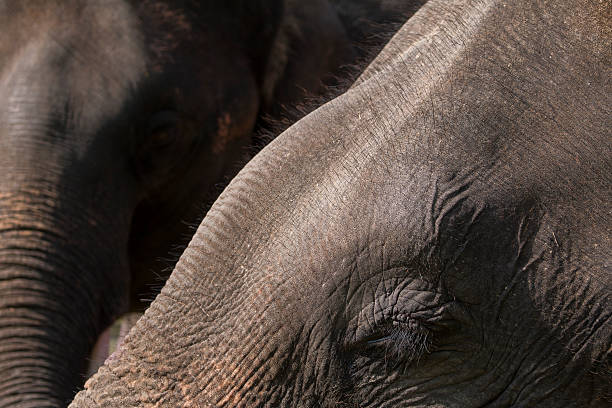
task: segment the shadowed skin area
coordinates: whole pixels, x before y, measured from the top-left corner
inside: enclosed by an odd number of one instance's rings
[[[0,0],[0,265],[0,407],[66,406],[84,381],[88,357],[99,334],[124,311],[143,309],[167,275],[168,255],[184,247],[205,209],[219,192],[219,186],[235,174],[251,142],[251,134],[263,117],[273,117],[311,93],[317,94],[343,64],[354,62],[357,53],[338,15],[328,1],[262,0],[210,2],[185,0],[170,1]],[[382,20],[387,14],[396,19],[419,2],[392,9],[378,1]]]
[[[212,206],[161,292],[121,346],[76,397],[71,407],[603,407],[611,404],[610,357],[611,337],[609,291],[610,283],[612,171],[609,3],[595,1],[431,0],[408,21],[350,90],[293,125],[248,163]]]

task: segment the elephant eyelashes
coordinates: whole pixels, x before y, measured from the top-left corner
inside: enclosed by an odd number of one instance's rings
[[[408,363],[416,362],[431,350],[431,332],[420,323],[411,321],[410,323],[401,323],[395,322],[391,325],[381,330],[376,334],[370,336],[359,342],[362,353],[372,358],[384,359],[386,361],[394,361]]]

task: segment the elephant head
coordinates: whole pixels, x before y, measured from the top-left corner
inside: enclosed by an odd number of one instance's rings
[[[155,0],[55,1],[0,1],[0,270],[0,406],[60,406],[68,403],[83,381],[87,357],[99,333],[122,312],[143,307],[142,299],[172,247],[186,245],[191,223],[203,212],[205,203],[216,196],[218,185],[237,170],[236,163],[245,153],[256,123],[303,98],[308,92],[317,94],[327,78],[355,56],[342,24],[326,1],[228,1],[212,2]]]
[[[609,356],[611,337],[609,292],[612,150],[610,136],[610,46],[609,6],[599,2],[478,0],[431,1],[408,21],[350,90],[293,125],[247,164],[212,206],[162,291],[129,334],[124,344],[88,382],[71,406],[155,407],[447,407],[608,406],[610,397]]]

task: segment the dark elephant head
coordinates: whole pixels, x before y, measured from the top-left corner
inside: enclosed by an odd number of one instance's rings
[[[0,265],[0,406],[53,406],[66,404],[81,384],[87,356],[98,334],[121,312],[137,307],[153,271],[160,273],[161,260],[175,245],[185,244],[189,231],[184,221],[192,222],[228,175],[232,175],[259,117],[273,114],[304,97],[305,92],[318,92],[326,77],[354,55],[341,24],[326,1],[302,3],[287,1],[225,1],[215,2],[150,0],[54,1],[0,1]]]
[[[295,124],[250,161],[212,206],[162,291],[120,347],[73,401],[73,407],[176,407],[559,407],[610,406],[610,289],[612,148],[610,137],[610,49],[609,6],[599,2],[477,0],[431,1],[411,18],[350,90]]]

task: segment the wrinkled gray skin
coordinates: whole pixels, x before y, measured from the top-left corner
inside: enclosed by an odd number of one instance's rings
[[[253,129],[263,116],[276,114],[310,93],[321,92],[321,82],[356,57],[352,42],[334,9],[326,0],[304,2],[295,0],[201,1],[149,0],[0,0],[0,407],[66,406],[84,381],[87,358],[99,333],[124,311],[143,308],[142,298],[149,296],[170,249],[188,244],[189,222],[197,222],[207,200],[214,198],[219,184],[237,171],[235,163],[245,154]],[[380,3],[377,18],[393,11]],[[366,2],[376,9],[376,1]]]
[[[129,334],[122,348],[90,379],[71,407],[545,407],[610,406],[610,283],[612,167],[609,3],[594,1],[432,0],[410,19],[350,91],[295,124],[255,157],[233,180],[208,213],[159,296]]]

